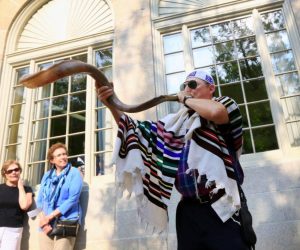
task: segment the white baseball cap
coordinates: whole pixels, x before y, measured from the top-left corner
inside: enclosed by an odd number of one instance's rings
[[[187,81],[189,80],[187,79],[194,77],[194,78],[198,78],[208,83],[209,84],[214,85],[214,81],[211,75],[208,74],[204,71],[200,70],[195,70],[191,72],[187,75],[186,80]]]

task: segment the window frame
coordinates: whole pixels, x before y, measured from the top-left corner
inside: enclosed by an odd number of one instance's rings
[[[185,71],[188,72],[193,69],[192,56],[191,47],[189,39],[189,30],[198,27],[212,24],[243,17],[249,15],[256,15],[255,12],[260,13],[272,11],[277,9],[281,9],[284,16],[291,18],[291,8],[290,3],[275,3],[266,5],[262,7],[256,5],[251,9],[243,10],[243,6],[238,6],[242,9],[237,8],[234,12],[226,7],[220,10],[220,14],[212,16],[212,9],[203,9],[198,11],[194,11],[190,13],[184,13],[161,17],[154,13],[152,17],[153,19],[154,49],[155,47],[154,55],[161,59],[156,62],[154,66],[155,70],[157,95],[166,94],[166,81],[164,67],[163,39],[163,35],[176,33],[178,32],[182,34],[184,43],[183,48],[184,55]],[[265,162],[269,160],[274,161],[281,160],[287,156],[292,157],[296,157],[300,152],[300,147],[291,147],[288,139],[287,128],[284,120],[283,109],[279,102],[279,96],[275,86],[275,78],[270,59],[266,67],[263,66],[263,71],[266,83],[266,87],[269,95],[271,110],[275,127],[279,149],[268,151],[242,155],[241,160],[246,163],[250,163],[255,160]],[[290,38],[291,47],[294,51],[295,63],[299,73],[299,58],[300,50],[295,46],[296,42],[300,40],[295,22],[288,22],[286,29]],[[169,112],[166,102],[157,108],[157,116],[162,117]],[[268,52],[262,52],[264,48],[258,48],[260,57],[269,58]],[[255,29],[255,37],[264,35],[260,29],[258,34],[256,33],[257,29]],[[153,1],[152,7],[157,7],[157,1]],[[271,80],[268,76],[267,72],[271,74]]]

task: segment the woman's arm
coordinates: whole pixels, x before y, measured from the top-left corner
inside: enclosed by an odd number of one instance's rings
[[[32,205],[32,194],[31,192],[27,193],[25,191],[24,184],[23,186],[23,182],[20,178],[18,182],[19,196],[19,204],[21,209],[25,211]]]
[[[65,200],[60,204],[59,205],[56,210],[61,214],[63,215],[67,213],[74,205],[79,203],[79,200],[82,188],[83,182],[81,175],[78,169],[72,168],[69,174],[73,173],[72,174],[71,179],[70,179],[63,184],[64,185],[68,185],[70,186],[68,192],[68,198]],[[63,195],[62,192],[61,195]]]

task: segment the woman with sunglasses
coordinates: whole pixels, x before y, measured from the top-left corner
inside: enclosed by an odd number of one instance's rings
[[[28,210],[32,203],[33,192],[31,188],[23,185],[23,181],[20,177],[22,170],[20,163],[14,160],[7,160],[3,165],[1,169],[1,174],[6,183],[0,184],[0,250],[19,250],[20,248],[23,229],[23,222],[26,210]]]

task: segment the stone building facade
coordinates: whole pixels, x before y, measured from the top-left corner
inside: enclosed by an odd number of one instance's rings
[[[213,75],[217,84],[217,94],[230,95],[236,99],[241,109],[244,119],[245,146],[241,161],[246,174],[244,186],[258,238],[257,250],[295,250],[300,248],[300,103],[300,2],[295,0],[90,0],[0,0],[0,84],[2,119],[0,126],[0,162],[10,158],[19,159],[24,169],[22,176],[37,192],[42,175],[48,168],[45,155],[48,146],[57,141],[66,142],[70,151],[70,161],[75,164],[79,160],[85,163],[84,187],[80,201],[84,210],[84,223],[76,243],[76,249],[127,250],[160,249],[176,249],[175,212],[179,196],[175,190],[169,210],[170,220],[168,237],[163,240],[145,229],[137,217],[135,200],[116,197],[114,168],[109,166],[116,133],[116,125],[106,108],[97,102],[93,79],[82,74],[63,79],[46,87],[35,89],[26,89],[18,83],[19,77],[46,68],[60,60],[77,59],[94,65],[104,71],[108,78],[113,81],[117,96],[127,104],[140,103],[158,95],[176,93],[186,73],[193,69],[203,68]],[[177,103],[164,103],[145,111],[131,115],[138,119],[155,119],[178,109]],[[37,220],[29,219],[24,232],[22,249],[38,249]]]

